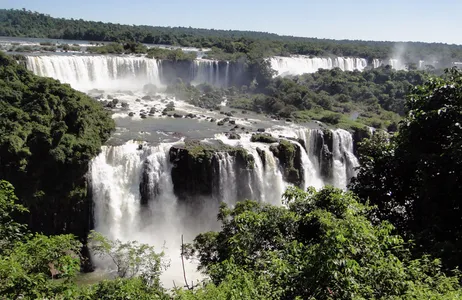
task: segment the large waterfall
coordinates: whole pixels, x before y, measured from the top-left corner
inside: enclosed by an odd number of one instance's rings
[[[331,58],[313,57],[298,55],[300,56],[282,57],[277,56],[270,58],[271,67],[278,73],[276,74],[281,76],[292,75],[299,75],[305,73],[312,73],[316,72],[320,69],[328,69],[339,68],[344,71],[352,71],[357,70],[362,71],[367,65],[367,60],[363,58],[357,58],[341,57]]]
[[[109,90],[113,89],[124,90],[130,90],[142,88],[144,84],[151,83],[156,85],[160,85],[160,80],[159,61],[143,57],[127,56],[94,55],[90,56],[82,55],[42,55],[40,56],[27,56],[27,65],[29,69],[39,76],[50,77],[57,79],[64,83],[69,83],[73,87],[80,90],[88,90],[95,88]]]
[[[179,256],[180,238],[183,233],[188,242],[200,232],[217,229],[216,215],[220,201],[233,206],[239,199],[239,187],[243,186],[250,191],[249,198],[277,205],[281,205],[281,195],[290,184],[284,180],[280,163],[270,150],[270,144],[250,141],[252,134],[245,134],[238,140],[230,140],[222,133],[213,138],[234,147],[241,147],[254,157],[254,166],[246,171],[248,180],[242,183],[237,172],[237,159],[226,152],[217,151],[214,155],[218,165],[216,185],[209,196],[203,196],[191,207],[192,203],[184,202],[175,195],[175,184],[171,172],[176,164],[170,162],[169,151],[171,147],[183,143],[161,143],[156,146],[138,142],[128,142],[119,146],[104,146],[100,155],[92,161],[90,171],[90,183],[94,204],[95,229],[112,238],[123,240],[136,240],[158,246],[159,251],[163,248],[172,266],[163,276],[163,281],[168,285],[174,280],[177,284],[181,284],[182,276]],[[303,170],[303,188],[310,186],[321,187],[326,184],[331,184],[344,189],[359,164],[353,154],[353,141],[350,133],[344,130],[292,129],[271,130],[272,136],[281,136],[302,149],[300,158]],[[188,265],[187,270],[189,275],[196,279],[200,276],[194,272],[194,265]]]
[[[94,88],[106,90],[140,90],[146,84],[153,84],[157,86],[174,82],[178,77],[194,84],[208,83],[217,86],[228,86],[231,79],[230,63],[211,60],[199,59],[192,62],[185,62],[191,67],[183,69],[185,64],[170,62],[170,77],[163,73],[163,65],[168,62],[144,57],[130,56],[95,55],[35,55],[26,57],[27,67],[37,75],[57,79],[64,83],[69,83],[73,87],[83,91],[87,91]]]

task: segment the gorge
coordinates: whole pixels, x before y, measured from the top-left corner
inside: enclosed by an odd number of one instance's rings
[[[224,126],[217,126],[215,122],[224,116],[220,112],[201,109],[162,93],[150,91],[148,97],[142,87],[149,83],[161,88],[175,69],[166,62],[141,57],[69,55],[27,56],[27,67],[37,75],[56,78],[92,95],[102,102],[118,98],[112,114],[118,129],[91,164],[88,179],[93,205],[93,217],[95,229],[114,239],[127,240],[137,240],[164,248],[173,266],[163,274],[163,280],[167,286],[174,280],[178,283],[182,281],[178,248],[181,235],[188,241],[200,232],[215,229],[218,225],[214,217],[221,201],[233,206],[239,200],[252,199],[277,205],[281,204],[281,196],[288,185],[296,185],[305,189],[309,186],[321,187],[328,184],[345,189],[359,164],[353,152],[354,143],[351,133],[342,129],[329,129],[321,124],[298,125],[269,119],[249,112],[243,114],[234,112],[233,117],[222,119]],[[232,64],[224,64],[211,61],[197,61],[188,66],[183,78],[191,82],[202,81],[217,85],[227,84],[237,74],[239,68]],[[160,113],[168,103],[173,103],[176,110],[184,114],[179,118],[168,117]],[[151,117],[144,119],[137,114],[130,118],[121,103],[132,110],[151,110]],[[194,275],[195,265],[187,265],[188,272]],[[224,105],[222,111],[230,110]],[[95,266],[106,267],[97,262]],[[195,118],[186,118],[189,113]]]

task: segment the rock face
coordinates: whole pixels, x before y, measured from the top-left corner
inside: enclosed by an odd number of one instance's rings
[[[183,201],[190,202],[199,196],[212,197],[216,194],[214,187],[218,186],[219,180],[219,153],[226,153],[234,158],[236,162],[235,166],[237,175],[244,180],[249,169],[253,169],[254,165],[254,159],[252,155],[247,153],[245,149],[238,147],[234,147],[228,146],[219,141],[213,144],[202,142],[195,140],[187,140],[184,145],[176,145],[171,147],[169,151],[170,160],[174,165],[171,172],[172,179],[174,187],[174,192],[179,199]],[[245,190],[241,193],[246,194]]]
[[[370,130],[366,127],[357,127],[353,128],[352,139],[353,137],[353,151],[356,157],[357,155],[358,157],[357,149],[358,151],[358,145],[362,140],[367,138],[367,139],[371,138],[371,134]]]
[[[298,186],[302,186],[303,180],[304,180],[303,175],[302,165],[301,158],[301,151],[303,151],[299,145],[291,143],[290,141],[285,140],[281,140],[278,145],[272,145],[269,150],[279,159],[283,172],[282,172],[285,180]]]
[[[139,187],[140,188],[141,204],[143,205],[147,205],[150,199],[154,199],[158,195],[160,191],[159,182],[153,179],[151,175],[154,171],[151,165],[146,159],[143,164],[143,170]]]

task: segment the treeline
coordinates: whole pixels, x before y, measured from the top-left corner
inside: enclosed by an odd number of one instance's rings
[[[436,58],[442,63],[448,64],[452,61],[462,60],[462,46],[450,45],[438,43],[425,43],[413,42],[403,43],[364,41],[319,39],[277,35],[263,32],[207,29],[200,29],[180,27],[135,26],[70,19],[71,20],[54,18],[44,14],[23,10],[0,10],[0,36],[45,38],[116,42],[135,42],[203,48],[216,48],[216,52],[220,52],[222,56],[236,56],[236,54],[253,52],[257,55],[264,56],[299,54],[318,56],[350,56],[368,58],[386,58],[392,56],[397,46],[402,49],[402,57],[405,61],[414,62],[421,60],[432,60]]]
[[[239,88],[219,89],[206,84],[194,86],[179,82],[168,87],[167,92],[174,94],[180,99],[185,99],[196,106],[217,109],[225,97],[228,101],[227,105],[233,108],[249,110],[270,115],[275,118],[279,118],[300,121],[318,120],[329,124],[347,128],[364,124],[379,129],[396,130],[401,117],[405,115],[405,98],[413,86],[422,84],[429,76],[426,72],[412,70],[408,71],[395,71],[388,66],[364,71],[343,72],[339,69],[321,70],[315,73],[292,77],[282,77],[272,78],[271,70],[259,71],[261,85],[254,81]]]

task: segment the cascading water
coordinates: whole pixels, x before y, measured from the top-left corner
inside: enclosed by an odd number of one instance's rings
[[[150,83],[160,87],[160,66],[157,60],[143,57],[98,55],[97,56],[75,55],[44,55],[40,56],[27,56],[27,67],[38,76],[51,77],[59,80],[64,83],[69,83],[74,88],[85,91],[95,88],[107,90],[132,90],[141,89],[145,84]]]
[[[224,71],[224,73],[220,67],[220,62],[213,60],[201,59],[199,60],[195,60],[192,66],[192,71],[191,69],[192,77],[192,83],[195,84],[207,83],[216,86],[221,86],[225,87],[228,86],[229,81],[229,62],[225,62],[226,66]]]
[[[344,71],[352,71],[357,70],[361,71],[367,67],[367,60],[362,58],[351,58],[345,57],[327,58],[303,56],[280,57],[276,56],[269,59],[272,68],[276,71],[278,76],[299,75],[306,73],[312,73],[316,72],[320,69],[328,69],[339,68]]]
[[[333,181],[335,186],[346,189],[347,186],[350,180],[355,174],[355,168],[359,166],[359,162],[353,153],[353,142],[352,137],[350,133],[342,129],[338,129],[333,131],[333,154],[334,164]]]
[[[219,186],[218,188],[220,200],[224,202],[229,205],[234,205],[238,199],[237,190],[237,180],[235,168],[235,158],[227,153],[218,153],[219,171]]]
[[[200,209],[192,211],[189,203],[180,201],[175,195],[171,172],[174,166],[170,161],[169,150],[175,143],[162,143],[157,146],[141,145],[136,142],[128,142],[120,146],[103,146],[101,154],[93,160],[90,168],[91,186],[94,204],[95,229],[113,239],[128,240],[135,240],[157,246],[159,251],[165,246],[165,251],[171,262],[171,268],[162,275],[162,280],[167,286],[173,281],[179,285],[182,279],[181,264],[179,257],[180,238],[183,233],[187,241],[191,241],[198,233],[217,229],[219,225],[215,219],[219,202],[223,201],[229,205],[233,205],[242,198],[238,190],[244,184],[249,192],[248,198],[277,205],[281,205],[281,197],[289,183],[284,180],[279,162],[270,149],[271,144],[256,142],[251,142],[251,134],[243,134],[239,140],[232,140],[220,133],[214,138],[234,147],[241,147],[254,157],[254,166],[245,170],[247,174],[243,183],[238,172],[239,166],[235,157],[225,152],[218,152],[213,155],[218,164],[216,186],[213,193],[208,197],[203,197],[193,205],[203,205]],[[353,141],[350,133],[341,129],[331,131],[332,145],[327,145],[328,141],[322,130],[305,128],[291,129],[286,128],[282,131],[276,130],[270,132],[275,136],[288,136],[290,142],[301,148],[300,155],[303,174],[303,188],[310,186],[321,187],[326,183],[331,183],[340,188],[345,188],[358,163],[353,154]],[[195,265],[187,264],[187,273],[194,280],[200,277],[195,271]],[[329,146],[332,150],[331,163],[327,163],[323,153]],[[321,168],[332,165],[331,177],[322,173]],[[292,140],[298,138],[300,142]]]
[[[102,146],[102,153],[93,160],[90,168],[91,184],[94,206],[95,229],[112,239],[118,239],[122,241],[136,240],[142,243],[148,243],[157,247],[158,252],[164,250],[171,264],[170,268],[162,274],[161,279],[167,285],[171,285],[173,279],[177,285],[183,283],[179,254],[181,235],[184,234],[186,239],[190,241],[200,231],[213,229],[209,227],[192,227],[186,214],[181,208],[173,192],[173,186],[170,174],[171,166],[168,157],[168,150],[172,144],[162,144],[156,147],[150,146],[140,147],[139,143],[129,142],[121,146]],[[157,190],[150,193],[154,196],[146,205],[142,205],[140,191],[145,164],[149,164],[149,173],[155,180],[147,184],[146,189]],[[193,281],[201,277],[196,272],[196,266],[187,263],[186,268],[188,275]],[[95,261],[97,267],[99,262]]]

